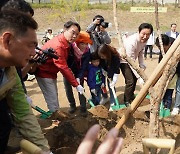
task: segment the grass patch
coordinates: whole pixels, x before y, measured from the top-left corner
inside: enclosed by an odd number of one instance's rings
[[[94,4],[90,4],[89,5],[88,0],[71,0],[67,1],[63,0],[52,0],[52,3],[31,3],[32,7],[35,8],[43,8],[60,9],[64,9],[73,11],[90,10],[95,9],[108,10],[112,10],[112,3],[108,4],[110,3],[103,4],[105,3],[98,4],[100,3]],[[135,3],[135,1],[132,5],[132,2],[124,3],[121,2],[117,3],[117,8],[118,8],[123,11],[129,11],[132,6],[137,7],[152,7],[154,6],[153,3],[149,4],[150,3],[141,2],[143,3]],[[165,7],[167,7],[169,11],[180,11],[180,8],[175,8],[174,4],[165,4]],[[159,7],[162,7],[161,3],[160,5],[159,3]]]

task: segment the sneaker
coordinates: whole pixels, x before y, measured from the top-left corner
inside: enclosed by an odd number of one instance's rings
[[[76,106],[70,106],[69,110],[67,111],[71,114],[73,114],[76,110],[77,109]]]
[[[177,115],[179,112],[179,108],[173,108],[172,113],[171,111],[171,115]]]
[[[99,104],[101,105],[105,105],[109,100],[109,98],[105,98],[103,96]]]
[[[128,107],[130,106],[130,103],[128,102],[124,102],[125,106]]]
[[[113,103],[111,104],[110,105],[109,111],[113,111],[113,108],[112,107],[116,104]]]

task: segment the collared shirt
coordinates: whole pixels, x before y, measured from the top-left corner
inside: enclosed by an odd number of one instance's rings
[[[169,36],[173,38],[176,39],[176,34],[177,36],[176,32],[171,31],[171,36]]]
[[[142,68],[146,68],[145,63],[144,65],[143,54],[144,48],[146,44],[146,43],[147,42],[143,43],[140,42],[139,33],[136,33],[128,37],[124,40],[124,45],[126,52],[127,56],[128,56],[134,60],[134,62],[137,58],[138,59],[139,65]],[[121,63],[128,63],[124,60],[121,60]]]

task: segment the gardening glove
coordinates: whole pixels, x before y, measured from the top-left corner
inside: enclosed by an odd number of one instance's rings
[[[114,87],[116,83],[118,78],[118,74],[114,74],[113,77],[112,83],[111,81],[110,84],[110,88],[114,88]]]
[[[107,74],[107,70],[106,72],[103,68],[102,71],[102,73],[106,78]]]
[[[26,99],[29,105],[30,104],[31,106],[32,102],[32,99],[28,96],[25,94]]]
[[[76,78],[77,81],[80,85],[80,79],[78,78]]]
[[[138,79],[139,84],[142,85],[145,83],[143,79],[140,77]]]
[[[105,86],[105,84],[103,82],[101,85],[101,88],[104,88]]]
[[[84,93],[84,88],[80,85],[79,84],[76,88],[79,93],[82,94]]]
[[[91,93],[93,93],[96,97],[97,93],[96,95],[96,90],[95,89],[91,89]]]

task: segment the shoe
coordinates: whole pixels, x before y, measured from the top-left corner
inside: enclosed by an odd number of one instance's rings
[[[101,105],[105,105],[109,100],[109,98],[105,98],[103,96],[99,104]]]
[[[113,111],[113,106],[116,104],[113,103],[111,104],[110,105],[109,111]]]
[[[62,111],[58,110],[52,113],[52,115],[47,119],[54,120],[58,120],[62,121],[63,120],[67,120],[69,117],[70,116],[66,113]]]
[[[173,115],[173,116],[178,114],[179,112],[179,108],[173,108],[172,113],[171,111],[171,115]]]
[[[6,150],[4,154],[13,154],[20,151],[20,147],[19,146],[17,147],[7,146]]]
[[[80,111],[80,115],[84,117],[87,117],[88,113],[87,114],[87,109],[85,108],[81,108]]]
[[[75,113],[76,109],[77,109],[76,106],[70,106],[69,110],[67,111],[71,114]]]
[[[130,106],[130,103],[128,102],[124,102],[124,103],[126,107]]]
[[[163,102],[164,108],[164,109],[168,109],[168,102]]]

